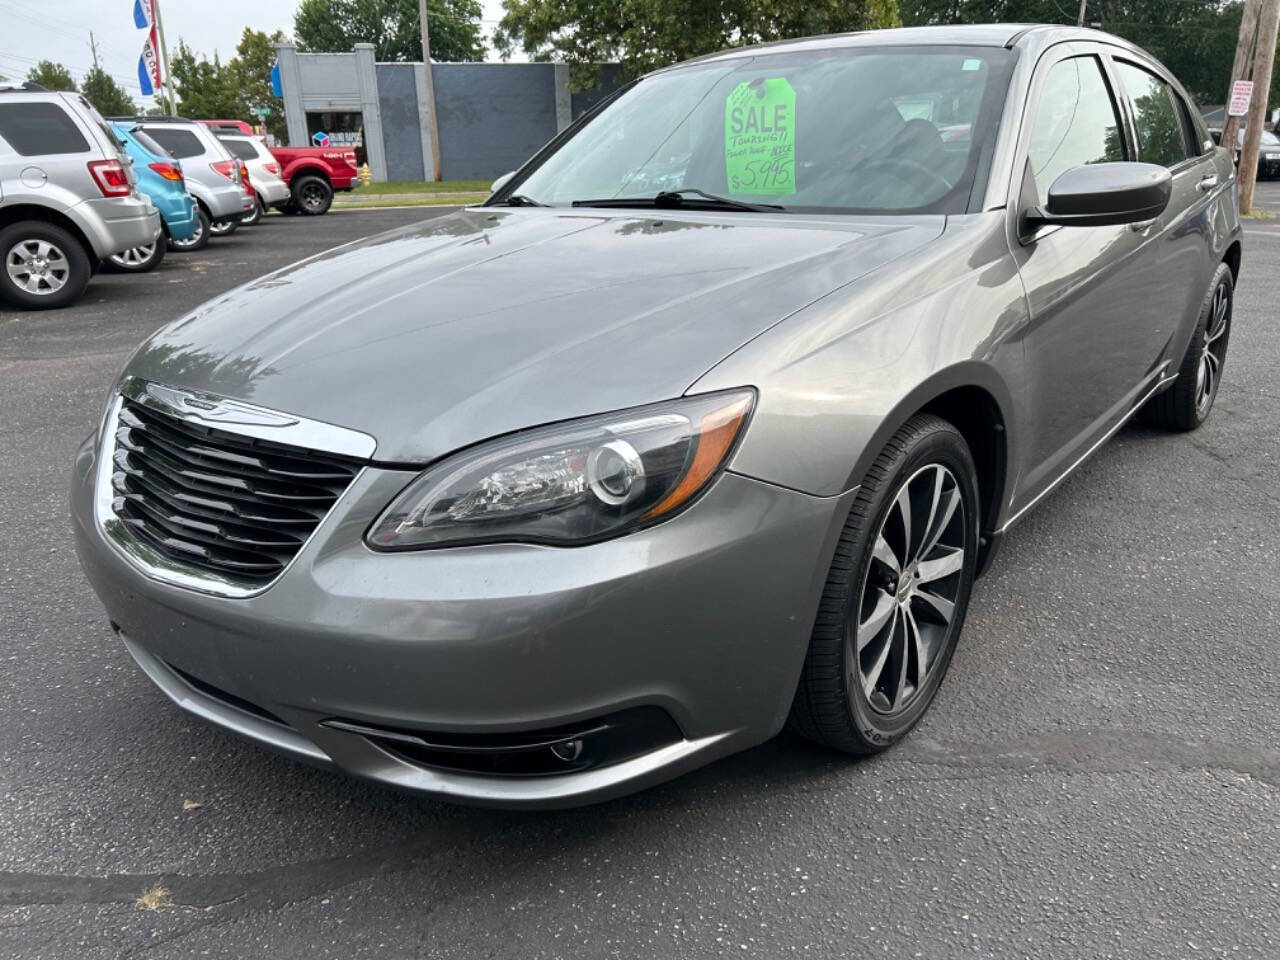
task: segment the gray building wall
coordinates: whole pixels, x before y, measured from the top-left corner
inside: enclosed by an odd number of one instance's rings
[[[598,89],[571,93],[567,66],[548,63],[433,63],[432,72],[435,89],[442,176],[449,179],[491,179],[520,166],[559,131],[616,86],[620,75],[617,65],[603,65]],[[360,112],[371,177],[376,181],[433,179],[430,134],[430,115],[425,96],[425,66],[420,63],[374,63],[372,45],[358,44],[352,53],[298,53],[292,44],[276,45],[290,146],[309,146],[306,113]]]
[[[418,129],[418,115],[419,103],[415,80],[415,66],[411,63],[378,63],[376,69],[378,99],[382,123],[382,132],[388,180],[395,181],[420,180],[425,179],[423,147],[420,137],[413,135]]]
[[[445,179],[491,179],[518,167],[557,133],[556,90],[554,64],[433,64],[442,170]]]

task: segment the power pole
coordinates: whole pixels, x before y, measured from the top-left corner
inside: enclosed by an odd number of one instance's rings
[[[1261,136],[1266,115],[1278,34],[1280,30],[1280,0],[1262,0],[1257,36],[1257,44],[1253,77],[1253,93],[1246,119],[1245,138],[1239,162],[1238,174],[1240,181],[1240,212],[1248,215],[1252,206]]]
[[[420,23],[424,62],[425,87],[429,117],[429,136],[431,144],[434,180],[441,181],[442,177],[436,106],[430,50],[428,16],[426,0],[419,0]]]
[[[1077,22],[1077,27],[1083,27],[1085,23],[1087,0],[1080,0]]]
[[[1246,0],[1230,78],[1226,103],[1230,101],[1232,88],[1237,80],[1245,79],[1249,75],[1252,56],[1256,44],[1259,16],[1263,0]],[[1234,152],[1240,118],[1226,115],[1227,111],[1224,107],[1224,120],[1221,144]]]
[[[95,72],[99,69],[99,60],[97,46],[92,30],[90,32],[90,38],[89,45],[91,50]]]
[[[177,111],[172,79],[169,69],[169,64],[162,20],[160,10],[160,0],[152,0],[152,10],[155,21],[160,48],[158,53],[163,81],[164,95],[168,102],[169,111],[170,115],[176,115]]]

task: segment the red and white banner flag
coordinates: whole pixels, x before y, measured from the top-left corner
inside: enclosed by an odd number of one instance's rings
[[[153,23],[148,33],[138,64],[138,76],[141,93],[146,96],[152,96],[159,90],[162,80],[160,73],[159,50],[159,44],[156,29]]]

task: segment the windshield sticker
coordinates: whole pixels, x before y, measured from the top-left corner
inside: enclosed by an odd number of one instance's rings
[[[962,71],[975,71],[980,70],[982,63],[981,59],[972,58],[964,60],[962,67]]]
[[[786,78],[769,78],[740,84],[727,97],[725,107],[725,156],[728,187],[731,193],[758,195],[786,195],[795,193],[795,92]]]

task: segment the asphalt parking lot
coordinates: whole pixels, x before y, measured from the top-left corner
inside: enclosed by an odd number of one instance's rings
[[[315,251],[442,211],[422,209],[336,213],[319,219],[276,217],[143,277],[98,276],[79,307],[47,314],[0,314],[0,956],[31,958],[186,957],[358,958],[919,957],[1280,957],[1280,220],[1250,221],[1225,380],[1211,422],[1195,434],[1170,436],[1128,427],[1011,533],[991,572],[978,586],[960,647],[938,700],[913,737],[885,756],[856,763],[785,737],[634,797],[573,812],[528,814],[465,809],[384,790],[283,759],[188,718],[154,689],[115,640],[75,561],[64,501],[72,453],[97,420],[108,387],[132,347],[156,327],[226,288]],[[156,883],[170,890],[172,905],[146,912],[134,901]],[[1262,184],[1259,203],[1280,212],[1280,184]]]

